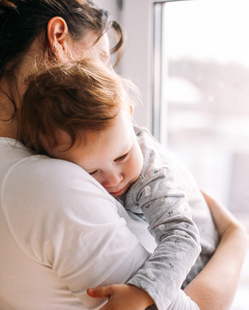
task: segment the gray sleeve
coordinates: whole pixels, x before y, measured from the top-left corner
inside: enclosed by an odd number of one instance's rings
[[[183,292],[185,291],[180,290],[177,295],[174,299],[170,305],[167,310],[200,310],[199,306],[188,296]]]
[[[149,230],[157,242],[157,246],[154,252],[139,271],[130,279],[129,283],[137,286],[147,291],[154,300],[156,305],[159,310],[166,310],[178,292],[184,280],[190,269],[194,264],[200,252],[199,236],[197,227],[192,220],[191,212],[185,192],[174,182],[174,175],[168,168],[161,168],[159,169],[151,169],[145,176],[140,178],[132,187],[132,192],[133,200],[143,212],[145,218],[149,225]]]

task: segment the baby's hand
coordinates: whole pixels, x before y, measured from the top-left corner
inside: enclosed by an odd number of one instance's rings
[[[108,302],[100,310],[144,310],[148,307],[154,303],[153,299],[149,296],[147,292],[137,287],[132,285],[122,284],[114,285],[103,287],[95,288],[91,288],[87,290],[88,295],[95,298],[99,298],[108,297]]]

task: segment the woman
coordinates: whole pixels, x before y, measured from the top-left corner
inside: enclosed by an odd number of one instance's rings
[[[73,0],[1,0],[0,5],[0,91],[0,185],[1,189],[0,228],[0,309],[64,309],[85,309],[94,307],[103,300],[88,297],[86,288],[126,282],[150,255],[143,245],[149,249],[149,239],[139,232],[144,231],[143,223],[129,217],[121,206],[79,167],[71,163],[40,156],[34,156],[26,150],[18,140],[18,113],[25,88],[25,78],[33,70],[50,63],[90,56],[109,62],[108,42],[106,35],[109,26],[113,27],[120,39],[113,51],[119,51],[122,46],[122,38],[120,29],[116,23],[109,24],[106,12],[98,9],[89,1]],[[186,288],[186,292],[194,301],[190,300],[181,290],[171,305],[171,309],[214,309],[218,300],[223,302],[218,309],[226,309],[234,291],[245,251],[246,233],[234,219],[223,214],[223,210],[218,208],[218,215],[214,212],[222,238],[219,248],[211,261],[199,276]],[[135,288],[135,294],[140,294],[145,303],[135,309],[143,309],[152,302],[150,296],[139,288]],[[228,280],[218,276],[220,282],[217,286],[217,270],[224,275],[229,269]],[[96,289],[94,296],[103,297],[110,294]],[[140,238],[141,244],[131,230]],[[234,253],[235,245],[237,249],[236,257]]]

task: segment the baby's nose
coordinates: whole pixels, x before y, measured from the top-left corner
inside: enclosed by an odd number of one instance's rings
[[[105,180],[102,185],[106,188],[109,188],[118,186],[123,179],[123,175],[120,173],[111,173],[107,175]]]

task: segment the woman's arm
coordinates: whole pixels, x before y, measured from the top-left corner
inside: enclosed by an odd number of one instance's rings
[[[248,237],[246,232],[242,225],[237,221],[231,213],[220,204],[204,193],[203,194],[209,206],[215,223],[221,238],[219,245],[215,253],[201,273],[185,288],[185,292],[191,299],[197,303],[201,310],[216,310],[214,309],[221,310],[229,309],[233,300],[234,295],[236,291],[238,280],[245,255],[248,248]]]

